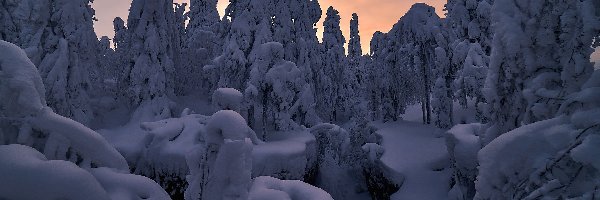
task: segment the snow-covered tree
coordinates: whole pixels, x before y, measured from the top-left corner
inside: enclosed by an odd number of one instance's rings
[[[208,1],[194,0],[190,2],[190,12],[186,13],[189,18],[189,22],[186,30],[185,45],[183,45],[183,62],[181,67],[185,69],[185,73],[178,74],[177,90],[181,93],[187,93],[201,89],[205,94],[216,89],[216,74],[212,71],[204,71],[203,66],[210,64],[211,60],[221,53],[222,38],[220,38],[220,29],[221,24],[219,19],[219,15],[217,11],[217,0],[212,0]]]
[[[340,28],[340,19],[339,12],[332,7],[329,7],[327,11],[326,17],[323,23],[324,28],[323,37],[323,41],[324,53],[323,57],[325,61],[323,67],[324,73],[331,81],[330,85],[325,85],[331,93],[324,98],[322,103],[328,107],[324,117],[332,122],[338,120],[338,117],[342,116],[345,112],[345,97],[342,89],[342,85],[345,81],[344,76],[346,69],[346,61],[344,45],[346,41]]]
[[[50,18],[50,2],[46,0],[34,0],[12,1],[4,0],[0,2],[0,37],[1,39],[15,44],[24,49],[27,54],[32,60],[38,66],[45,52],[42,45],[43,36]]]
[[[240,13],[230,13],[229,15],[232,20],[230,30],[224,42],[224,46],[223,53],[215,59],[216,62],[214,66],[208,66],[204,68],[207,70],[215,70],[219,77],[217,86],[223,88],[227,87],[242,90],[248,77],[248,63],[247,52],[249,52],[253,41],[251,24],[253,23],[252,18],[252,13],[246,9],[242,9]],[[239,4],[232,3],[228,6],[228,10],[233,9],[237,10],[242,8],[236,8]]]
[[[158,0],[134,0],[131,5],[127,26],[127,34],[124,34],[127,47],[127,52],[119,52],[127,54],[127,59],[123,61],[124,74],[121,80],[126,87],[121,89],[132,104],[137,105],[144,101],[162,97],[167,97],[174,94],[174,82],[173,78],[174,70],[174,58],[179,55],[174,54],[177,44],[173,43],[174,39],[174,35],[179,33],[173,24],[174,15],[173,4],[171,0],[164,1]],[[122,25],[121,21],[115,20],[115,29],[122,30]],[[117,53],[121,41],[116,41]]]
[[[462,106],[467,108],[469,98],[474,101],[477,118],[483,122],[485,119],[481,108],[485,100],[481,92],[487,72],[487,68],[489,64],[489,57],[491,50],[491,40],[492,36],[490,8],[493,0],[451,0],[446,4],[447,18],[445,23],[449,30],[448,35],[450,50],[451,65],[457,70],[456,77],[454,81],[454,94],[455,98]]]
[[[431,123],[431,100],[432,70],[435,65],[435,49],[437,45],[435,30],[441,28],[441,22],[434,8],[422,3],[418,3],[412,6],[410,10],[394,26],[388,34],[376,33],[371,42],[372,67],[369,72],[378,74],[373,76],[379,83],[379,91],[370,89],[370,101],[379,101],[379,103],[371,102],[369,108],[378,119],[391,120],[397,120],[404,111],[406,106],[415,103],[422,103],[423,123]]]
[[[302,125],[312,126],[320,121],[314,110],[314,98],[309,86],[305,81],[301,73],[294,63],[284,60],[284,49],[282,44],[276,42],[264,43],[252,66],[248,87],[245,92],[246,96],[249,100],[249,108],[250,110],[248,118],[252,118],[250,125],[256,129],[262,129],[263,139],[270,130],[278,131],[291,130],[295,129]]]
[[[351,112],[349,114],[352,118],[364,111],[358,111],[358,109],[365,108],[358,105],[362,103],[364,96],[364,89],[363,87],[365,75],[365,64],[360,40],[359,29],[359,22],[358,15],[354,13],[350,22],[350,38],[348,46],[348,54],[347,59],[348,63],[344,75],[342,89],[345,101],[345,108]]]
[[[600,71],[596,70],[588,81],[581,87],[581,91],[573,93],[564,101],[559,110],[556,117],[526,125],[515,129],[501,135],[486,146],[478,153],[479,171],[475,184],[477,191],[474,199],[526,199],[547,198],[564,199],[568,198],[581,199],[592,199],[597,197],[600,166],[600,158],[596,155],[599,150],[600,136],[600,122],[597,117],[599,110],[598,90],[600,86]]]
[[[89,74],[99,67],[97,58],[98,52],[98,41],[93,26],[94,11],[91,7],[91,1],[87,0],[57,0],[50,3],[50,16],[42,42],[44,50],[41,61],[38,67],[46,86],[48,104],[58,113],[65,116],[70,117],[84,124],[89,124],[93,117],[93,113],[89,103],[91,84],[91,79],[98,80],[98,77],[91,77],[98,74]]]
[[[433,118],[432,120],[434,125],[440,128],[447,129],[454,125],[453,118],[453,99],[452,88],[451,88],[454,77],[454,70],[450,63],[448,44],[445,37],[442,33],[438,33],[438,43],[440,46],[435,49],[435,63],[434,74],[435,80],[433,80],[432,95],[432,108]]]
[[[521,5],[519,1],[505,0],[496,0],[493,9],[493,20],[496,25],[490,68],[486,82],[484,92],[488,105],[489,118],[492,123],[487,131],[485,141],[489,142],[497,136],[520,126],[553,117],[566,97],[575,91],[589,75],[593,68],[589,60],[589,56],[593,51],[590,45],[598,32],[598,21],[590,2],[568,1],[532,2],[526,5]],[[529,23],[533,20],[540,23]]]

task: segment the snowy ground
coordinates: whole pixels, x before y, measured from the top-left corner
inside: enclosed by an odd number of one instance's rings
[[[449,160],[444,138],[442,136],[443,130],[438,129],[415,122],[400,121],[381,124],[374,124],[378,129],[377,133],[383,136],[383,145],[385,149],[385,153],[381,159],[387,166],[399,173],[404,177],[404,181],[398,192],[392,195],[392,199],[397,200],[438,200],[447,199],[447,194],[449,189],[451,174],[449,167]]]

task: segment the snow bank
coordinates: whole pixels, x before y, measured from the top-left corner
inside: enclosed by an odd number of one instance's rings
[[[0,199],[16,199],[27,200],[50,199],[78,199],[101,200],[110,199],[107,193],[91,174],[70,162],[64,161],[48,161],[44,155],[32,148],[20,145],[2,145],[0,149]]]
[[[252,186],[250,190],[249,200],[333,200],[333,198],[326,192],[320,189],[298,180],[281,180],[271,177],[265,176],[255,178]]]
[[[233,88],[219,88],[213,93],[212,98],[213,106],[215,110],[233,110],[239,112],[240,112],[242,102],[243,98],[243,94],[239,91]]]

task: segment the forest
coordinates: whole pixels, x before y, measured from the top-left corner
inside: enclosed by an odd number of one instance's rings
[[[447,0],[442,17],[435,8],[424,3],[417,3],[388,30],[360,36],[360,16],[354,13],[349,21],[342,21],[339,11],[316,0],[230,0],[224,14],[219,14],[216,0],[191,0],[188,4],[165,0],[132,0],[127,18],[116,17],[113,22],[114,37],[97,35],[94,0],[0,0],[0,200],[334,200],[456,200],[553,199],[600,200],[600,69],[591,56],[600,45],[600,0]],[[348,39],[341,31],[346,26],[351,27]],[[361,37],[370,37],[370,44],[361,44]]]

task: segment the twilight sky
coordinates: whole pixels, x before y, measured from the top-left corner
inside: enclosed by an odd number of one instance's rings
[[[327,9],[330,5],[340,11],[342,32],[348,41],[349,37],[349,23],[352,13],[356,12],[359,16],[359,24],[363,53],[368,53],[369,49],[369,42],[374,32],[378,31],[387,32],[391,29],[392,25],[397,22],[400,17],[404,15],[413,4],[419,2],[423,2],[435,7],[439,15],[443,16],[443,6],[447,0],[321,0],[319,1],[323,11],[323,21]],[[112,24],[113,18],[119,16],[126,20],[131,0],[95,0],[92,7],[96,10],[96,16],[99,21],[95,22],[95,28],[99,37],[105,35],[111,38],[114,34]],[[219,0],[219,12],[222,13],[229,2],[228,0]],[[322,21],[318,23],[319,27],[319,38],[322,33]],[[174,0],[176,3],[189,2],[189,0]]]
[[[323,15],[322,20],[324,19],[326,11],[329,6],[333,6],[340,11],[341,19],[341,26],[345,37],[349,40],[349,22],[352,13],[356,12],[359,16],[359,25],[362,45],[364,54],[369,53],[369,42],[373,33],[377,31],[388,32],[396,21],[407,12],[411,5],[418,2],[426,3],[436,8],[437,14],[443,17],[443,9],[444,5],[447,0],[319,0],[321,7],[322,5]],[[99,37],[105,35],[112,38],[114,34],[112,22],[115,17],[119,16],[126,20],[131,0],[95,0],[93,6],[96,11],[96,16],[99,21],[95,22],[95,28]],[[219,12],[222,13],[229,2],[228,0],[219,0]],[[592,56],[592,60],[599,61],[596,66],[600,70],[600,49],[597,49],[596,53]],[[322,33],[322,21],[317,24],[319,25],[318,33],[320,38]],[[173,0],[180,3],[189,2],[189,0]]]

